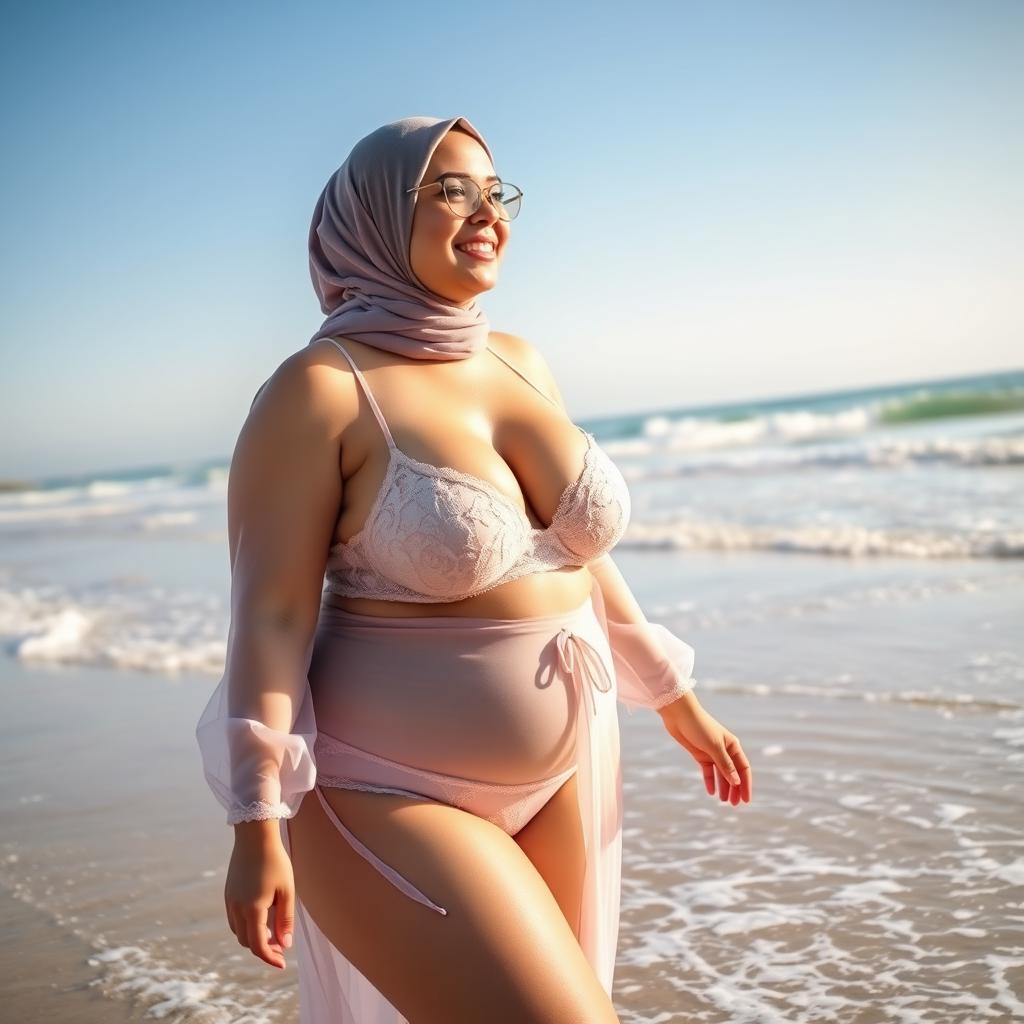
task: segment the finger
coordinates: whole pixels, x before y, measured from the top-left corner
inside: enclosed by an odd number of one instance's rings
[[[240,945],[249,948],[247,923],[242,913],[236,910],[234,917],[234,932]]]
[[[729,784],[737,786],[741,784],[741,779],[736,766],[725,745],[715,753],[715,760],[723,776]]]
[[[741,784],[739,788],[744,801],[749,803],[752,797],[752,771],[748,768],[740,767]]]
[[[752,795],[752,769],[749,761],[738,740],[735,736],[730,736],[726,745],[740,775],[742,794],[745,801],[750,802]]]
[[[284,947],[277,937],[277,929],[276,924],[277,910],[276,903],[270,906],[268,913],[268,927],[269,933],[268,946],[276,955],[283,955]]]
[[[707,792],[711,796],[715,796],[716,782],[716,770],[714,764],[710,762],[702,762],[701,766]]]
[[[731,789],[728,780],[722,772],[720,768],[717,769],[718,789],[718,794],[721,802],[728,802]]]
[[[246,917],[247,930],[249,942],[249,947],[256,956],[273,966],[283,969],[285,965],[282,955],[271,949],[268,943],[267,916],[267,907],[256,905],[249,908]]]
[[[729,784],[729,780],[722,773],[722,769],[717,765],[715,765],[715,777],[718,782],[718,799],[724,804],[729,798],[729,792],[732,788]]]
[[[294,891],[290,888],[283,888],[278,891],[276,900],[272,909],[273,915],[272,933],[274,940],[284,948],[290,948],[292,944],[292,937],[294,929]]]

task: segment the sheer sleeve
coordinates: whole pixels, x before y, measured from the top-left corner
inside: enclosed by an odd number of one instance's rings
[[[592,593],[596,612],[608,639],[616,671],[616,683],[619,701],[625,705],[630,715],[636,707],[660,709],[695,689],[696,681],[692,676],[695,657],[694,649],[663,625],[648,621],[610,555],[606,553],[588,564],[595,583]]]
[[[315,756],[317,729],[309,675],[318,630],[325,566],[342,498],[339,437],[355,406],[338,394],[342,375],[326,371],[318,352],[303,352],[287,357],[258,391],[240,431],[227,476],[227,515],[230,561],[230,613],[224,670],[194,729],[205,778],[230,823],[292,818],[317,779]]]
[[[316,725],[308,679],[308,673],[313,644],[311,639],[302,662],[301,675],[286,682],[294,710],[289,732],[273,729],[259,719],[245,716],[246,646],[238,634],[245,629],[233,619],[229,631],[224,673],[207,704],[196,727],[196,738],[200,749],[205,779],[214,795],[227,812],[227,823],[293,817],[305,793],[312,789],[316,780],[316,767],[313,753],[316,736]]]

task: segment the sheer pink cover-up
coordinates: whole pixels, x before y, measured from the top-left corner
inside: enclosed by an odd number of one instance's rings
[[[388,472],[364,527],[346,543],[331,548],[317,627],[296,677],[285,679],[256,663],[251,621],[242,610],[262,555],[242,531],[232,563],[232,615],[225,671],[196,728],[207,780],[231,822],[292,817],[310,789],[343,838],[397,889],[431,913],[447,914],[447,909],[385,862],[342,822],[320,790],[333,787],[393,792],[457,806],[515,835],[575,773],[586,854],[578,939],[602,986],[611,994],[618,934],[623,806],[617,703],[657,709],[692,689],[693,648],[641,614],[608,553],[625,531],[631,509],[627,484],[616,466],[585,430],[582,470],[564,491],[548,527],[534,527],[516,503],[484,479],[410,458],[398,446],[364,376],[343,345],[327,338],[344,355],[377,420],[389,450]],[[333,594],[427,602],[460,599],[525,575],[586,564],[594,579],[584,604],[562,614],[513,619],[440,616],[386,617],[354,615],[333,604]],[[296,900],[295,954],[299,972],[300,1024],[401,1024],[405,1018],[320,931],[300,899]],[[295,710],[291,730],[281,733],[245,713],[262,685],[287,693]],[[553,404],[553,400],[499,353],[486,348]],[[281,824],[281,838],[290,853],[288,828]]]
[[[401,891],[433,913],[447,910],[385,863],[344,826],[319,792],[318,785],[399,791],[461,806],[514,834],[575,771],[580,815],[587,852],[579,940],[601,984],[611,994],[618,937],[623,806],[617,701],[631,709],[661,707],[692,689],[693,649],[661,625],[644,621],[623,622],[608,618],[597,564],[592,591],[582,607],[563,614],[515,620],[445,617],[399,619],[353,615],[325,604],[297,692],[304,694],[289,734],[230,714],[232,688],[244,685],[230,640],[226,669],[196,728],[206,776],[230,823],[264,817],[280,817],[282,841],[290,852],[286,822],[312,788],[338,832]],[[301,1024],[408,1024],[403,1016],[322,933],[297,898],[295,943]],[[444,670],[424,681],[424,665],[440,655]],[[455,734],[482,737],[478,748],[451,742]],[[575,719],[569,743],[559,744],[568,720]],[[428,727],[422,727],[428,703],[436,709]],[[447,714],[452,734],[437,733]],[[460,729],[469,716],[475,728]],[[409,701],[422,702],[409,714]]]

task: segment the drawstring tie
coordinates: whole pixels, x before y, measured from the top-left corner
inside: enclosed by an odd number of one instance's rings
[[[556,635],[556,642],[560,665],[573,679],[577,688],[586,695],[580,697],[589,704],[592,716],[597,716],[596,700],[591,687],[603,693],[607,693],[612,689],[613,681],[609,675],[606,665],[597,648],[583,636],[563,626]]]

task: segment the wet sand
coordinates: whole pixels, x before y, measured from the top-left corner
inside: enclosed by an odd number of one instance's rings
[[[892,562],[627,552],[618,560],[646,610],[696,647],[698,691],[705,708],[739,736],[756,771],[754,802],[734,808],[708,796],[694,762],[651,713],[621,714],[626,795],[622,922],[614,999],[624,1022],[931,1022],[953,1024],[1009,1020],[1024,1012],[1020,920],[1024,865],[1020,785],[1024,755],[1024,644],[1019,631],[1023,570],[1013,562]],[[84,667],[31,666],[6,658],[0,665],[6,715],[0,729],[3,766],[0,895],[5,913],[0,954],[9,1019],[76,1022],[164,1019],[186,1022],[296,1021],[295,966],[277,972],[238,946],[223,917],[222,887],[233,834],[203,780],[192,729],[216,678]]]

